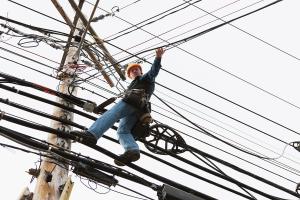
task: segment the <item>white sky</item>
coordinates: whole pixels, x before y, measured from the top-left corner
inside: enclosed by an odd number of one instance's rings
[[[163,68],[185,78],[194,83],[285,126],[300,133],[300,124],[298,120],[300,116],[300,96],[297,91],[299,87],[300,30],[298,26],[300,0],[285,0],[277,4],[196,38],[166,52],[162,61]],[[187,37],[221,23],[221,20],[206,24],[216,18],[206,15],[201,9],[211,12],[228,4],[234,3],[212,14],[219,17],[223,16],[252,4],[258,3],[223,19],[227,21],[273,2],[269,0],[262,1],[252,0],[228,1],[204,0],[196,4],[198,8],[191,6],[142,28],[146,31],[138,30],[110,42],[124,50],[190,21],[194,21],[159,37],[172,42]],[[184,109],[174,107],[189,119],[213,132],[217,136],[225,140],[269,157],[278,157],[283,151],[285,144],[213,111],[157,85],[156,94],[165,100]],[[269,180],[293,191],[299,181],[299,170],[300,159],[299,152],[290,147],[286,148],[283,157],[271,163],[279,162],[291,167],[290,172],[253,156],[245,154],[203,134],[166,118],[154,112],[154,118],[164,123],[177,128],[189,135],[233,154],[280,175],[288,179],[282,178],[187,136],[182,135],[188,144]],[[173,76],[161,70],[156,81],[193,99],[254,127],[288,143],[299,140],[299,135],[268,121]],[[98,6],[108,11],[115,6],[121,8],[114,17],[108,17],[92,25],[102,39],[111,39],[109,36],[131,26],[119,18],[134,24],[138,23],[168,9],[183,3],[184,1],[165,0],[160,2],[147,0],[107,1],[102,0]],[[38,156],[0,147],[1,162],[0,179],[1,195],[8,199],[16,199],[26,185],[33,191],[36,181],[30,183],[31,177],[24,172],[31,168],[35,168],[35,163],[39,160]],[[141,159],[136,164],[146,169],[218,199],[246,199],[178,171],[142,155]],[[5,0],[1,0],[0,15],[35,26],[69,33],[69,28],[65,25]],[[0,38],[1,56],[8,58],[52,75],[54,70],[6,52],[2,48],[8,49],[56,68],[57,64],[11,46],[16,46],[20,39],[2,34]],[[55,89],[59,82],[4,59],[0,58],[0,71]],[[83,198],[112,200],[117,199],[129,200],[134,199],[114,192],[98,186],[97,193],[85,187],[73,173],[72,178],[75,183],[71,196],[71,200],[78,200]],[[292,200],[297,198],[232,170],[222,165],[217,165],[228,175],[242,182],[273,195]],[[1,89],[1,97],[52,114],[53,107],[6,91]],[[42,1],[34,0],[26,1],[15,0],[18,2],[57,19],[64,21],[50,1]],[[239,191],[244,192],[236,186],[169,157],[156,155],[185,169]],[[24,49],[59,62],[61,61],[62,51],[54,49],[42,42],[38,47]],[[49,120],[0,104],[0,110],[49,126]],[[113,160],[80,144],[76,143],[72,145],[72,150],[113,165]],[[39,132],[1,120],[0,125],[36,137],[46,139],[47,133]],[[156,193],[150,189],[117,177],[121,185],[131,187],[156,200]],[[188,122],[162,109],[170,110],[152,96],[153,109],[191,126]],[[156,38],[128,51],[133,53],[167,44]],[[109,143],[106,139],[100,139],[97,144],[117,154],[122,154],[121,145]],[[77,95],[100,103],[105,99],[85,91],[79,90]],[[129,55],[125,53],[115,55],[119,50],[106,43],[107,48],[118,61]],[[55,101],[53,96],[27,88],[16,86],[18,88]],[[123,168],[159,185],[163,184],[128,167]],[[207,166],[188,152],[180,155],[207,168]],[[108,97],[113,95],[83,83],[82,86]],[[75,121],[87,127],[93,122],[75,115]],[[74,13],[65,0],[62,4],[72,20]],[[9,23],[10,26],[29,34],[37,32]],[[90,15],[93,6],[86,2],[84,9],[86,16]],[[92,80],[96,84],[116,92],[103,82],[98,80]],[[139,196],[116,186],[112,189],[136,196]],[[0,142],[20,146],[20,145],[1,137]],[[114,131],[108,131],[107,135],[116,138]],[[95,15],[106,14],[98,8]],[[154,56],[154,50],[140,56],[150,55]],[[267,199],[259,195],[252,193],[258,199]],[[150,64],[144,63],[146,72]],[[140,144],[141,149],[147,151],[144,145]],[[1,27],[0,31],[8,31]],[[95,0],[87,1],[94,4]],[[148,60],[152,62],[153,56]],[[1,24],[6,24],[2,19]],[[133,57],[130,61],[137,60]],[[86,38],[92,42],[91,38]]]

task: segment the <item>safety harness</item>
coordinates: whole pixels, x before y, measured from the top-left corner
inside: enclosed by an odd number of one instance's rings
[[[153,120],[150,113],[151,113],[151,104],[149,100],[150,98],[149,94],[153,89],[152,87],[151,89],[151,84],[146,81],[142,81],[138,78],[134,80],[133,80],[126,91],[115,97],[112,97],[108,99],[95,108],[94,112],[97,113],[102,113],[106,111],[105,107],[109,105],[114,102],[117,98],[122,98],[123,101],[135,107],[140,110],[140,115],[137,122],[132,129],[132,133],[135,139],[144,138],[148,136],[149,134],[149,129],[150,125],[153,121]]]

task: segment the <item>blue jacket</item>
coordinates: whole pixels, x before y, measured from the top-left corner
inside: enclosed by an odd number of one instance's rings
[[[128,89],[144,89],[148,96],[150,98],[154,91],[155,87],[155,79],[157,76],[161,67],[161,58],[155,58],[150,70],[146,73],[141,76],[136,77],[130,84],[128,87]]]

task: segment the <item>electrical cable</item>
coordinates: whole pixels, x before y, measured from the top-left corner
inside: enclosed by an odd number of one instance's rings
[[[3,119],[12,122],[28,127],[29,127],[42,131],[51,133],[58,134],[59,137],[75,139],[76,140],[72,135],[64,133],[63,131],[57,130],[41,125],[35,123],[35,124],[9,116],[5,112]],[[266,194],[254,188],[233,179],[233,178],[226,176],[220,175],[220,174],[208,169],[194,163],[175,154],[169,152],[169,155],[178,159],[182,160],[191,165],[196,167],[221,178],[240,185],[257,193],[265,196],[269,198],[270,198],[271,195]],[[268,183],[273,186],[286,192],[295,196],[295,193],[285,188],[262,178],[251,173],[241,169],[241,168],[236,167],[233,169],[239,169],[239,171],[243,171],[244,173],[251,174],[252,177],[254,177],[259,180],[262,180],[266,183]],[[114,155],[108,151],[98,146],[94,145],[90,147],[101,152],[111,157],[115,158],[115,155]],[[228,163],[224,161],[222,161],[223,165],[225,163],[226,165],[233,166],[233,165]],[[128,164],[128,166],[134,165],[132,164]],[[142,168],[140,168],[136,166],[139,170]],[[156,147],[160,149],[162,148],[158,147]]]
[[[18,3],[12,0],[8,0],[8,1],[13,3],[17,5],[27,9],[31,11],[39,14],[46,17],[56,21],[65,25],[69,26],[67,23],[59,20],[50,16],[38,11],[23,5],[23,4]]]
[[[269,46],[270,46],[275,49],[278,50],[283,53],[291,57],[296,59],[296,60],[300,61],[300,58],[296,57],[296,56],[291,54],[286,51],[282,50],[282,49],[275,46],[276,45],[269,44],[271,43],[264,41],[266,40],[263,40],[256,36],[240,28],[230,23],[227,25],[229,25],[242,32],[260,41]],[[195,5],[191,4],[191,6],[193,6],[202,11],[224,22],[226,22],[221,18],[220,18],[215,15],[214,15],[211,13]],[[184,0],[183,0],[184,2],[189,3],[188,1]]]
[[[27,86],[32,87],[39,90],[44,91],[45,91],[50,94],[53,94],[60,97],[65,99],[72,103],[74,103],[79,106],[82,107],[84,103],[79,100],[79,98],[77,98],[57,92],[43,86],[41,86],[27,82],[23,80],[17,79],[10,76],[4,75],[6,74],[1,73],[0,75],[3,77],[10,78],[12,78],[12,81],[15,82],[21,82],[21,83],[26,85]],[[201,129],[203,131],[205,131],[203,132],[212,136],[210,133],[202,128]],[[215,138],[222,141],[228,144],[230,143],[224,141],[219,138]],[[243,150],[235,146],[233,147],[240,149],[238,150]],[[158,99],[162,101],[161,99],[156,96]],[[165,103],[167,102],[163,102],[167,105],[169,105]],[[198,128],[200,127],[197,124]],[[177,114],[179,113],[175,111]],[[245,150],[242,151],[246,152]],[[250,153],[249,151],[248,153]],[[257,154],[256,156],[258,156]],[[262,156],[261,158],[263,158]]]
[[[142,21],[128,28],[122,30],[114,34],[107,37],[106,37],[105,41],[111,41],[116,39],[127,34],[131,33],[136,30],[150,24],[155,22],[165,17],[180,11],[190,6],[190,5],[183,7],[184,8],[180,8],[177,10],[173,10],[175,9],[182,6],[186,4],[186,2],[185,2],[181,4],[166,10],[152,17]],[[151,20],[156,17],[160,17],[158,19],[148,22],[147,21]],[[203,0],[198,0],[194,2],[193,3],[193,4],[197,3]],[[136,28],[130,31],[126,32],[128,30],[134,28]],[[109,39],[110,38],[114,36],[116,37]],[[190,2],[194,0],[192,0],[187,1]],[[143,24],[143,25],[139,26],[137,26],[141,24]],[[125,32],[126,33],[120,34],[123,32]],[[116,36],[114,35],[118,35],[119,36]],[[162,15],[164,16],[159,16]],[[146,21],[147,23],[145,23]],[[168,13],[169,12],[171,13]]]
[[[74,109],[68,107],[64,105],[62,105],[58,103],[51,101],[50,100],[35,96],[36,95],[29,94],[25,92],[18,90],[14,89],[16,88],[11,88],[6,86],[0,85],[0,88],[7,89],[8,89],[8,90],[13,92],[14,91],[18,92],[18,94],[27,96],[31,98],[33,98],[37,100],[39,100],[43,102],[51,104],[62,108],[81,115],[90,119],[94,120],[98,119],[94,117],[80,111],[78,111]],[[115,130],[116,130],[116,127],[111,127]]]
[[[179,115],[186,120],[192,124],[200,130],[204,132],[206,134],[230,146],[234,148],[250,155],[252,155],[259,158],[265,158],[256,154],[254,154],[238,147],[234,145],[229,143],[229,142],[223,140],[213,135],[204,129],[200,127],[200,126],[193,122],[188,119],[174,109],[163,101],[163,100],[158,97],[157,95],[153,94],[154,96],[162,102],[168,107]],[[284,143],[285,143],[284,141],[280,140],[281,141]],[[277,139],[279,140],[278,137]]]
[[[36,95],[29,94],[25,92],[18,90],[14,89],[16,88],[12,88],[2,85],[0,85],[0,88],[6,89],[13,92],[14,91],[18,92],[18,94],[27,96],[31,98],[33,98],[40,101],[54,105],[60,107],[64,109],[70,110],[72,112],[76,113],[93,120],[96,120],[96,118],[84,113],[68,107],[46,99],[40,97],[34,96]],[[116,127],[112,127],[115,129],[116,131]],[[71,123],[70,125],[72,125]]]
[[[274,122],[274,121],[264,117],[265,116],[262,116],[257,113],[256,114],[255,112],[253,113],[261,117],[263,117],[263,118],[268,120],[272,122],[285,128],[296,133],[297,133],[297,132],[288,128],[287,127],[280,124],[276,122]],[[237,105],[243,108],[244,109],[249,110],[247,111],[253,112],[253,111],[250,110],[244,107],[240,106],[240,105],[230,101],[231,100],[225,99],[228,101],[235,104],[236,105]],[[218,95],[214,93],[214,95],[217,95],[218,97]]]
[[[47,150],[59,155],[65,158],[66,159],[72,159],[79,160],[77,157],[70,154],[62,150],[53,148],[49,149],[43,145],[42,144],[38,144],[34,142],[29,140],[22,134],[0,126],[0,133],[7,135],[10,137],[18,138],[23,143],[31,143],[29,144],[38,146],[38,148]],[[146,170],[133,164],[128,164],[128,165],[136,170],[141,172],[150,177],[164,182],[188,192],[200,197],[204,197],[208,199],[209,200],[214,200],[216,199],[209,196],[182,185]],[[121,177],[129,179],[133,181],[138,181],[138,183],[142,184],[151,188],[154,189],[155,184],[146,181],[145,179],[134,176],[137,178],[133,179],[132,176],[133,174],[130,176],[123,174],[120,173],[120,169],[116,169],[118,170],[114,173]],[[117,155],[114,154],[100,147],[95,145],[96,146],[90,146],[90,147],[115,159],[117,159]],[[99,166],[101,170],[104,170],[102,164],[101,166],[93,161],[90,161],[90,158],[86,159],[82,158],[80,158],[81,163],[82,162],[98,168]],[[54,133],[58,131],[53,129]],[[111,169],[106,169],[111,171],[113,170]],[[33,125],[36,127],[38,126]]]

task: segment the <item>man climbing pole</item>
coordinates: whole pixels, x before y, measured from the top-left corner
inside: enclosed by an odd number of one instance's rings
[[[140,158],[140,154],[139,147],[132,134],[132,128],[145,113],[150,112],[148,107],[149,103],[148,103],[151,96],[154,91],[155,85],[155,79],[158,74],[161,67],[161,59],[164,52],[164,48],[160,48],[156,49],[156,56],[150,70],[147,73],[143,74],[141,65],[137,63],[129,64],[126,70],[126,74],[132,81],[128,87],[122,100],[115,104],[112,108],[107,111],[94,122],[87,131],[83,131],[87,138],[88,142],[95,145],[98,139],[102,137],[105,132],[119,120],[119,124],[117,132],[119,142],[123,147],[125,151],[118,159],[114,160],[116,165],[123,166],[129,163],[136,161]]]

